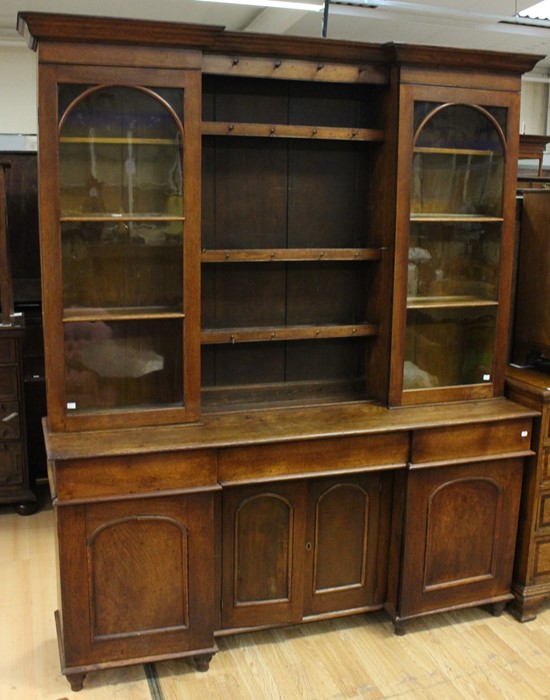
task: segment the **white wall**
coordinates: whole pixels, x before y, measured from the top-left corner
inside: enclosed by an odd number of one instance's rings
[[[13,46],[0,44],[0,134],[37,134],[37,110],[36,87],[37,81],[36,54],[23,44]]]
[[[542,82],[542,80],[547,80],[546,76],[541,76],[541,82],[535,81],[536,79],[533,75],[531,80],[522,80],[521,97],[520,122],[520,132],[532,135],[543,135],[547,134],[547,120],[549,101],[548,82]]]
[[[4,44],[0,41],[0,150],[9,150],[3,145],[11,140],[8,135],[37,134],[37,105],[36,92],[37,72],[36,55],[23,43],[16,42]],[[524,134],[546,134],[549,126],[549,88],[547,76],[541,76],[541,82],[522,81],[522,90],[520,125]]]

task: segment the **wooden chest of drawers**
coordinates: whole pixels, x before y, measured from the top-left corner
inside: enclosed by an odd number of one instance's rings
[[[541,412],[541,418],[534,420],[532,448],[536,454],[526,461],[517,548],[515,561],[513,590],[514,596],[513,611],[521,621],[526,621],[534,618],[540,605],[550,594],[550,374],[510,367],[507,373],[508,394],[514,401]]]
[[[0,325],[0,503],[15,503],[20,514],[24,515],[33,513],[36,509],[36,498],[30,486],[27,458],[21,351],[21,346],[24,329],[23,321],[18,319],[18,325]]]

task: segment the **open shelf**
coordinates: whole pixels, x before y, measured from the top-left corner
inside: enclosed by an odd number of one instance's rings
[[[106,213],[88,214],[62,214],[60,218],[60,223],[77,222],[107,222],[111,223],[120,222],[153,222],[157,223],[162,222],[180,222],[185,221],[185,217],[169,216],[158,214],[140,214],[140,215],[120,213]]]
[[[254,342],[319,339],[373,336],[378,333],[378,326],[374,324],[360,323],[362,324],[343,325],[293,326],[284,326],[265,328],[244,328],[206,329],[201,331],[201,343],[206,344],[220,344],[246,342]]]
[[[414,147],[414,153],[421,154],[449,155],[470,156],[479,156],[483,157],[500,156],[503,154],[498,151],[486,149],[435,147]]]
[[[448,308],[479,307],[494,307],[498,306],[498,301],[484,299],[474,296],[456,296],[437,296],[431,297],[427,296],[417,297],[407,297],[407,309],[425,309]]]
[[[73,137],[64,136],[59,139],[61,143],[86,144],[101,144],[124,145],[164,145],[173,146],[178,144],[177,139],[163,138],[118,137],[77,136]]]
[[[475,213],[471,214],[457,213],[427,212],[411,212],[410,219],[411,223],[503,223],[503,217],[489,216]]]
[[[347,381],[338,380],[326,381],[301,381],[270,383],[240,386],[231,386],[203,387],[201,394],[201,402],[204,412],[256,410],[264,408],[317,405],[359,401],[363,402],[368,401],[365,395],[365,379]]]
[[[355,260],[362,261],[376,261],[381,259],[381,250],[376,248],[296,248],[292,249],[280,248],[263,249],[257,248],[255,249],[221,249],[203,250],[201,254],[201,260],[206,263],[263,262],[321,261],[351,261]]]
[[[380,142],[384,140],[385,135],[383,130],[377,129],[299,125],[227,122],[208,121],[202,123],[202,135],[254,137],[287,138],[316,139],[321,140],[342,140],[359,141]]]
[[[87,321],[91,322],[96,321],[142,320],[173,319],[180,319],[186,317],[183,312],[173,307],[131,307],[109,308],[78,308],[72,307],[64,310],[63,321],[65,323]]]

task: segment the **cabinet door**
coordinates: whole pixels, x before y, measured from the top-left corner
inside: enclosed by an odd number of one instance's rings
[[[404,619],[430,612],[507,599],[510,594],[523,464],[519,458],[499,461],[414,470],[410,473],[407,494],[399,618]]]
[[[41,167],[49,172],[46,185],[41,181],[41,209],[44,219],[42,242],[44,297],[51,301],[44,309],[46,336],[46,365],[49,391],[48,412],[52,429],[126,426],[130,424],[170,422],[197,417],[199,384],[198,367],[198,223],[199,219],[197,159],[200,148],[198,132],[199,77],[178,71],[144,71],[60,68],[55,72],[45,70],[41,84],[45,109],[51,116],[41,134]]]
[[[311,481],[309,491],[309,515],[306,547],[305,616],[328,612],[381,607],[385,601],[388,564],[389,530],[393,477],[391,473]]]
[[[503,390],[508,304],[511,280],[511,249],[514,221],[510,149],[514,149],[517,141],[517,104],[514,94],[494,93],[489,98],[486,92],[407,86],[402,93],[404,108],[400,132],[403,145],[402,174],[398,205],[398,253],[396,283],[398,328],[393,380],[391,403],[418,403],[446,400],[479,398],[502,394]]]
[[[109,502],[78,506],[63,506],[56,509],[59,540],[60,592],[60,628],[66,669],[97,664],[158,658],[166,654],[183,656],[194,651],[214,650],[214,595],[211,583],[214,576],[214,497],[211,493],[185,496]]]
[[[297,622],[302,620],[304,578],[303,578],[307,489],[306,481],[301,481],[287,483],[272,483],[260,486],[228,488],[224,490],[223,503],[223,599],[222,624],[224,628],[246,627]]]
[[[382,608],[386,598],[394,472],[380,474],[314,479],[257,486],[228,488],[224,490],[223,579],[223,627],[228,628],[290,623],[332,612]]]

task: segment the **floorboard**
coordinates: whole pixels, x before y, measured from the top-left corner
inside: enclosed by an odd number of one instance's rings
[[[382,612],[220,638],[219,653],[214,656],[208,673],[198,673],[190,661],[182,660],[90,673],[81,692],[73,693],[60,671],[53,613],[56,606],[56,582],[52,507],[44,490],[38,513],[25,517],[17,515],[11,506],[0,506],[0,699],[7,700],[214,700],[379,700],[389,698],[408,700],[550,700],[550,601],[545,604],[535,620],[522,624],[506,612],[496,619],[485,609],[471,609],[432,616],[411,622],[406,635],[397,637],[387,616]]]

